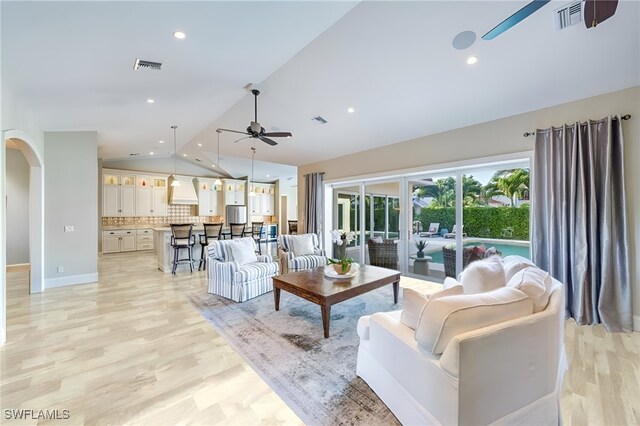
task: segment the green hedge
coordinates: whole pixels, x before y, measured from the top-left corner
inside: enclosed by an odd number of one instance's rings
[[[497,238],[507,238],[521,240],[529,240],[529,204],[524,204],[517,208],[509,207],[464,207],[463,214],[464,232],[470,237]],[[451,231],[455,222],[455,208],[422,208],[417,218],[423,225],[424,230],[428,229],[430,223],[440,223],[440,229],[446,228]],[[510,238],[503,231],[507,228],[514,228]]]

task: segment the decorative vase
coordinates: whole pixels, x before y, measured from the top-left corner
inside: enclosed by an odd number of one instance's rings
[[[424,258],[425,255],[423,251],[422,250],[418,250],[420,251],[417,251],[416,257],[419,258]]]
[[[332,266],[335,272],[340,275],[344,275],[348,273],[350,270],[352,265],[351,264],[347,265],[347,267],[345,271],[343,273],[342,265],[340,264],[332,264]]]
[[[341,246],[336,243],[334,243],[334,248],[333,252],[334,254],[334,258],[338,259],[342,259],[346,257],[346,250],[347,246],[346,241],[343,240]]]

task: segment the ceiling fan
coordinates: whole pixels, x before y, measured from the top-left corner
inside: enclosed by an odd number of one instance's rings
[[[584,21],[586,28],[596,27],[600,23],[614,15],[617,7],[618,0],[583,0]],[[500,23],[482,36],[482,40],[491,40],[498,36],[512,27],[516,25],[551,1],[549,0],[533,0]]]
[[[257,99],[260,91],[256,89],[252,89],[251,92],[254,96],[254,103],[255,121],[251,121],[250,124],[245,131],[241,131],[221,128],[216,130],[227,132],[242,134],[247,136],[237,140],[235,142],[245,139],[250,138],[258,139],[272,146],[278,145],[273,139],[269,139],[272,137],[291,137],[293,133],[287,132],[265,132],[265,130],[258,121],[257,116]]]

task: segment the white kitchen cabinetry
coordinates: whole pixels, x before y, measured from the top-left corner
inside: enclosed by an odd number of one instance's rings
[[[140,251],[141,250],[150,250],[154,248],[153,235],[153,229],[137,229],[136,232],[136,250]]]
[[[197,178],[198,198],[198,216],[217,216],[222,215],[222,185],[215,185],[215,179]]]
[[[136,185],[136,216],[167,216],[167,182],[166,178],[151,177],[145,176],[137,176]]]
[[[250,214],[256,216],[270,216],[275,215],[274,203],[275,191],[275,186],[268,184],[254,184],[253,189],[256,196],[249,197]]]
[[[136,196],[135,189],[135,175],[110,173],[103,175],[103,216],[108,217],[130,217],[135,216],[135,200]]]
[[[113,230],[111,231],[103,231],[103,239],[102,252],[105,253],[136,251],[136,230]]]
[[[245,205],[245,186],[246,182],[244,181],[232,180],[226,179],[223,181],[224,185],[224,199],[225,205]]]

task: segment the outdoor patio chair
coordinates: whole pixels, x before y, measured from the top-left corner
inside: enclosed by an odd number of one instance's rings
[[[437,236],[439,231],[440,223],[430,223],[429,227],[427,232],[424,232],[420,233],[420,237],[430,237]]]
[[[397,270],[398,268],[398,250],[396,242],[393,240],[376,241],[376,239],[369,239],[368,241],[369,261],[370,265]]]
[[[444,234],[444,238],[455,238],[456,236],[457,229],[457,225],[453,225],[452,232]],[[464,233],[464,226],[463,224],[461,228],[462,230],[462,236],[465,237],[466,237],[466,233]]]

